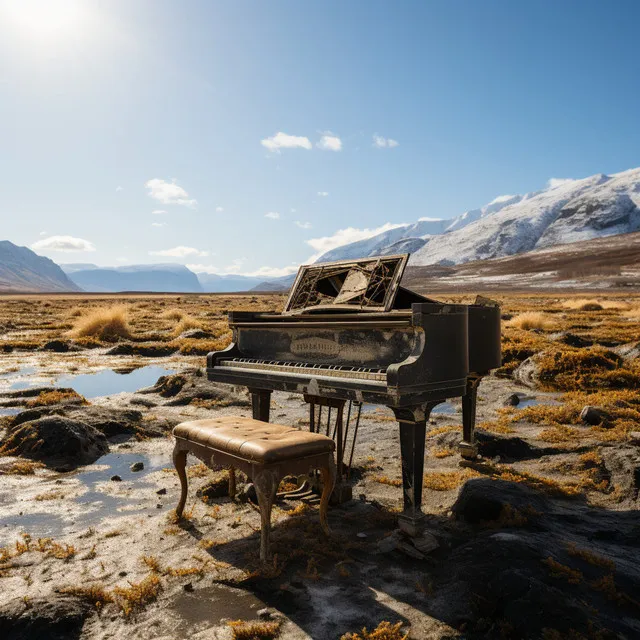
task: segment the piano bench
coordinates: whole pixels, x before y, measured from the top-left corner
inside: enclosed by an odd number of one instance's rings
[[[242,417],[228,416],[180,423],[173,430],[175,441],[173,460],[181,485],[181,495],[176,511],[178,518],[182,517],[187,496],[188,484],[186,469],[187,454],[193,454],[208,466],[221,465],[229,468],[229,491],[232,498],[235,494],[235,468],[243,471],[252,481],[255,487],[261,515],[261,535],[260,558],[264,563],[269,557],[270,518],[272,506],[281,479],[286,475],[307,473],[310,469],[321,469],[323,488],[320,505],[320,520],[323,531],[328,535],[327,510],[330,496],[335,483],[336,475],[333,453],[335,445],[332,439],[323,435],[299,430],[295,428]]]

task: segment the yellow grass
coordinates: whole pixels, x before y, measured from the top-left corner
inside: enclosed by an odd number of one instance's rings
[[[469,469],[457,471],[431,472],[424,473],[424,486],[428,489],[439,491],[447,491],[456,488],[468,479],[479,476],[479,473]]]
[[[235,640],[271,640],[277,638],[280,632],[281,621],[245,621],[237,620],[228,622],[228,624],[231,628],[233,633],[232,638]]]
[[[541,312],[533,311],[529,311],[517,315],[507,322],[507,326],[525,330],[537,329],[544,330],[549,330],[554,327],[554,323],[550,317]]]
[[[1,472],[0,473],[10,475],[34,475],[36,470],[44,467],[44,464],[38,462],[27,460],[19,460],[12,463],[11,466]]]
[[[185,317],[186,313],[180,309],[175,308],[173,309],[169,309],[165,311],[161,314],[161,318],[169,320],[180,321]]]
[[[134,612],[142,609],[147,604],[156,600],[159,594],[162,590],[162,585],[160,579],[157,575],[151,574],[138,583],[129,583],[129,587],[115,587],[112,592],[114,599],[126,617],[128,617]]]
[[[383,621],[374,629],[369,632],[365,626],[360,633],[348,633],[341,636],[340,640],[404,640],[408,638],[408,632],[401,632],[402,622],[393,624]]]
[[[93,337],[108,341],[114,340],[120,338],[131,338],[131,333],[129,322],[129,315],[128,308],[123,305],[117,305],[109,307],[103,307],[91,310],[77,319],[73,327],[69,333],[72,337]]]
[[[28,407],[47,406],[62,403],[69,400],[80,400],[82,404],[87,404],[86,399],[73,390],[67,391],[62,391],[55,390],[51,391],[42,391],[37,397],[27,401],[26,406]]]
[[[186,331],[193,329],[204,329],[203,323],[197,319],[191,316],[187,315],[183,315],[178,322],[174,328],[172,332],[175,337],[179,336],[181,334]]]

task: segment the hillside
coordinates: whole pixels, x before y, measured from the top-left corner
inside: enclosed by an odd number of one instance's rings
[[[233,292],[248,291],[263,283],[263,279],[254,277],[238,275],[223,275],[203,273],[196,272],[197,277],[202,287],[205,292]]]
[[[154,292],[172,292],[201,293],[203,289],[196,275],[183,265],[171,264],[134,265],[118,267],[97,267],[93,265],[80,265],[86,268],[78,268],[78,264],[61,265],[72,281],[84,290],[92,292],[145,291]]]
[[[458,291],[572,289],[640,290],[640,231],[626,234],[560,245],[502,258],[470,262],[453,266],[432,265],[408,267],[402,281],[404,286],[423,293],[438,291]]]
[[[410,264],[415,266],[435,264],[452,265],[478,260],[497,258],[562,244],[633,232],[640,229],[640,168],[627,171],[610,175],[599,174],[580,180],[569,180],[526,195],[500,196],[484,207],[466,212],[453,219],[440,231],[443,221],[422,221],[409,225],[403,225],[370,238],[336,248],[320,257],[320,262],[411,251]]]
[[[0,241],[0,292],[47,292],[80,291],[80,287],[72,282],[60,267],[48,258],[40,256],[26,247],[20,247],[8,241]]]

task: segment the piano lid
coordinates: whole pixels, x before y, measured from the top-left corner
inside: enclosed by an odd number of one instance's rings
[[[285,314],[298,314],[319,311],[355,311],[360,310],[385,312],[395,308],[410,308],[411,302],[430,301],[424,297],[404,289],[399,284],[408,260],[409,253],[352,260],[314,264],[301,266],[299,270],[283,312]]]

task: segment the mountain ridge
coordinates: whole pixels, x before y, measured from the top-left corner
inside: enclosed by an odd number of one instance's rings
[[[421,222],[400,226],[363,240],[336,248],[319,257],[320,262],[411,251],[410,265],[455,264],[478,260],[496,258],[556,245],[640,230],[640,169],[636,168],[610,175],[598,174],[581,179],[563,181],[541,190],[522,195],[500,196],[483,207],[465,212],[450,221],[443,232],[434,233],[438,228],[420,226]]]
[[[2,240],[0,244],[0,292],[48,292],[81,291],[82,289],[72,282],[60,267],[54,262],[48,258],[40,256],[27,247],[17,245],[7,240]]]

